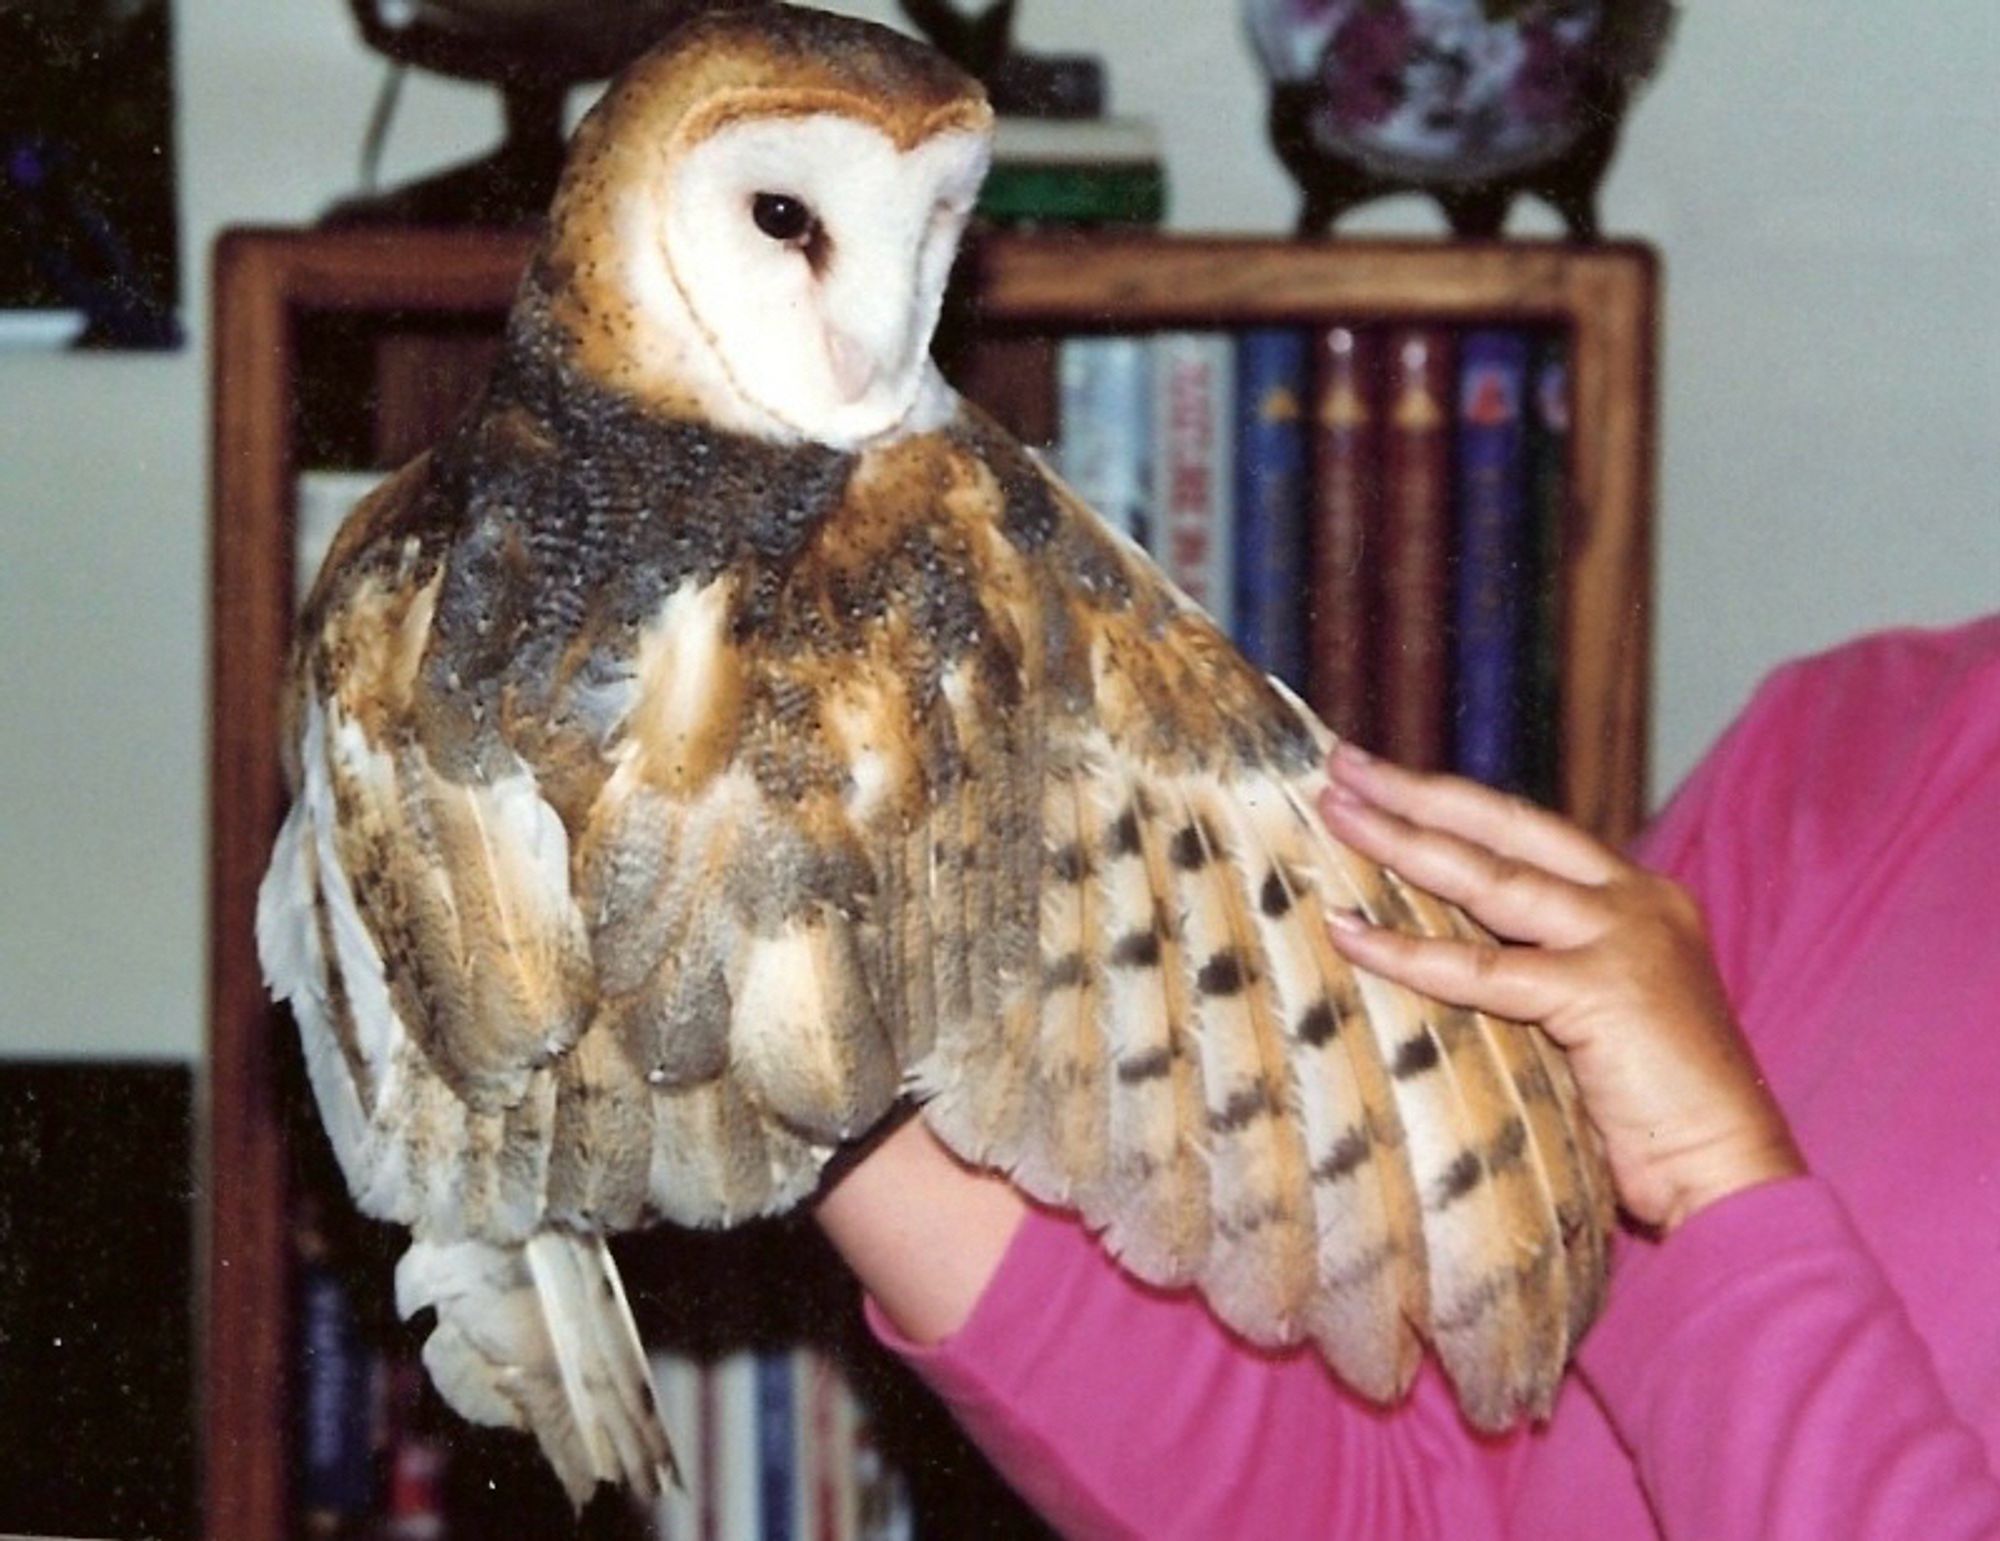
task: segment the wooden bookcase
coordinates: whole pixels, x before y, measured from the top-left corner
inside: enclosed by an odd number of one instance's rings
[[[292,622],[294,486],[309,416],[334,422],[371,462],[390,465],[430,439],[477,380],[529,249],[526,237],[502,233],[238,230],[219,241],[214,279],[211,699],[210,1025],[204,1096],[203,1419],[207,1534],[235,1541],[272,1541],[293,1531],[286,1498],[289,1130],[282,1087],[291,1024],[267,1002],[254,950],[255,891],[283,810],[277,690]],[[1617,842],[1637,829],[1646,774],[1658,266],[1647,248],[1523,242],[1472,245],[1348,240],[1323,242],[1137,235],[989,236],[967,253],[948,344],[966,388],[1031,436],[1053,419],[1048,339],[1072,329],[1125,330],[1366,320],[1552,325],[1568,332],[1573,385],[1572,528],[1562,567],[1561,805],[1577,820]]]

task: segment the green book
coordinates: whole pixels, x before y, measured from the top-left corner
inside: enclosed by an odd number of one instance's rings
[[[997,224],[1124,225],[1157,226],[1165,219],[1167,198],[1164,168],[1157,164],[1095,165],[1042,163],[1003,163],[994,165],[981,192],[976,212]]]

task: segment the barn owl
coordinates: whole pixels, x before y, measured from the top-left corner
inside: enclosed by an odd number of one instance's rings
[[[1386,1401],[1408,1386],[1428,1338],[1480,1426],[1541,1412],[1601,1295],[1610,1189],[1564,1062],[1537,1030],[1439,1006],[1349,968],[1328,945],[1330,909],[1435,934],[1470,923],[1334,842],[1313,812],[1330,735],[1033,457],[942,381],[927,352],[949,266],[987,162],[990,115],[976,85],[919,44],[870,25],[776,4],[697,20],[629,70],[582,125],[484,398],[450,434],[355,510],[304,605],[288,700],[288,769],[296,792],[259,899],[264,969],[296,1016],[319,1109],[358,1206],[414,1233],[396,1276],[399,1309],[436,1313],[423,1357],[442,1394],[469,1419],[530,1429],[579,1502],[602,1480],[651,1488],[670,1460],[607,1236],[656,1222],[721,1227],[807,1200],[830,1156],[909,1098],[951,1150],[1080,1215],[1135,1276],[1201,1290],[1223,1321],[1262,1344],[1311,1341],[1358,1391]]]

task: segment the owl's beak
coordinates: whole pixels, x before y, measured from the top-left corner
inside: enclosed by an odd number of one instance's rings
[[[829,327],[826,334],[829,359],[834,383],[843,400],[851,403],[859,400],[875,384],[879,371],[877,359],[873,350],[842,331]]]

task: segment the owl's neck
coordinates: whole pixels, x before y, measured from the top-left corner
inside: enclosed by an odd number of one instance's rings
[[[855,441],[825,442],[800,434],[748,401],[702,342],[688,339],[700,330],[689,315],[667,326],[658,312],[679,302],[675,296],[659,296],[644,331],[680,335],[683,341],[642,347],[633,342],[631,310],[602,295],[585,304],[577,296],[596,292],[561,259],[546,253],[535,262],[509,316],[503,366],[524,391],[542,395],[548,420],[629,415],[649,423],[702,429],[724,438],[748,440],[772,450],[855,455],[944,427],[958,414],[960,398],[926,357],[908,412],[888,429]]]

